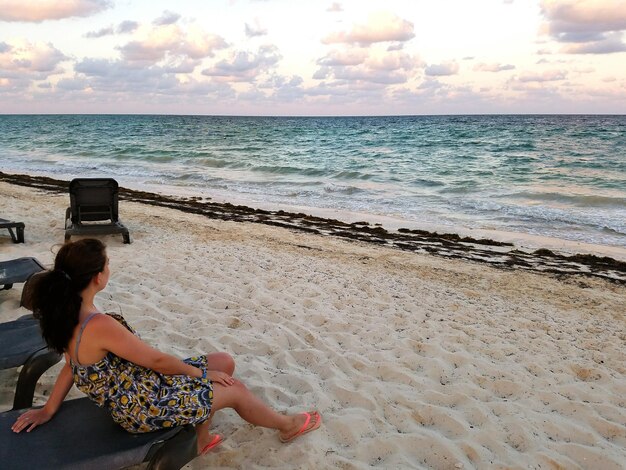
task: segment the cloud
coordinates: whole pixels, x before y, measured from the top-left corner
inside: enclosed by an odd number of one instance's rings
[[[226,47],[226,42],[219,36],[207,33],[196,27],[188,27],[184,30],[174,23],[155,27],[143,32],[143,36],[120,47],[123,59],[128,61],[147,64],[155,64],[167,57],[176,56],[188,57],[192,59],[199,59],[213,56],[215,51]]]
[[[88,84],[87,80],[78,78],[63,78],[56,83],[56,88],[66,91],[81,91],[87,88]]]
[[[399,43],[391,44],[387,47],[387,51],[399,51],[403,49],[404,47],[404,43],[400,42]]]
[[[83,37],[90,38],[98,38],[115,34],[126,34],[134,32],[139,26],[139,23],[132,21],[127,20],[120,23],[117,27],[111,26],[106,27],[95,31],[87,32]]]
[[[326,11],[331,12],[342,12],[343,10],[343,9],[342,5],[338,2],[333,2],[326,10]]]
[[[334,69],[332,72],[332,77],[336,80],[354,82],[366,82],[378,84],[387,84],[385,85],[406,83],[407,79],[406,74],[401,71],[395,70],[376,70],[364,67],[355,67],[351,68],[344,68]],[[321,73],[316,74],[316,78],[326,78]],[[330,77],[330,72],[326,74]]]
[[[117,26],[116,31],[119,34],[128,34],[133,32],[139,27],[139,23],[134,21],[128,20],[124,20],[126,21],[123,21]]]
[[[459,71],[459,65],[454,61],[450,62],[446,62],[441,64],[433,64],[426,67],[425,72],[426,76],[448,76],[457,74]]]
[[[273,75],[263,82],[258,85],[258,88],[265,89],[278,89],[286,87],[298,87],[302,85],[304,81],[300,76],[295,75],[290,77],[286,77],[281,75]]]
[[[44,79],[53,74],[60,73],[59,64],[68,58],[51,44],[47,43],[31,43],[25,40],[20,40],[10,43],[0,43],[0,77],[6,77],[31,79],[38,80]]]
[[[571,54],[606,54],[626,51],[626,45],[622,41],[622,33],[610,33],[612,34],[607,34],[599,40],[587,42],[582,44],[569,44],[563,47],[563,52]]]
[[[84,36],[86,38],[99,38],[105,36],[114,34],[114,30],[113,26],[109,26],[96,31],[87,32]]]
[[[109,0],[66,0],[62,1],[52,0],[0,0],[0,21],[41,22],[47,20],[55,20],[73,17],[84,17],[93,15],[111,7],[113,2]]]
[[[224,60],[220,61],[213,66],[202,71],[203,75],[212,77],[225,78],[235,81],[253,81],[260,74],[267,71],[275,66],[282,57],[277,47],[270,45],[260,47],[257,53],[253,53],[248,51],[239,51],[234,53],[229,60]]]
[[[504,71],[511,70],[515,69],[515,66],[511,64],[507,64],[491,63],[493,64],[479,63],[481,64],[476,64],[473,68],[474,71],[491,72],[499,72]]]
[[[323,44],[343,43],[365,45],[381,42],[402,42],[410,40],[415,36],[413,23],[402,19],[394,14],[386,12],[370,15],[366,24],[360,25],[355,25],[349,32],[334,32],[322,39]]]
[[[169,74],[162,67],[156,66],[138,68],[119,60],[93,59],[87,58],[75,64],[74,69],[77,73],[84,75],[89,86],[100,91],[119,92],[135,91],[140,92],[147,92],[175,88],[179,83],[173,74]]]
[[[326,56],[317,61],[318,65],[325,66],[352,66],[362,64],[368,56],[368,51],[360,48],[358,49],[353,49],[344,51],[334,50],[330,51]]]
[[[261,26],[258,19],[255,19],[254,24],[245,23],[245,33],[247,37],[253,37],[262,36],[267,34],[267,29]]]
[[[153,24],[157,26],[161,26],[175,24],[179,20],[181,16],[174,12],[166,10],[162,15],[154,20]]]
[[[626,0],[541,0],[541,11],[547,20],[550,34],[556,35],[564,33],[583,32],[598,32],[617,31],[626,29]]]
[[[541,82],[539,83],[547,82],[558,81],[566,79],[567,75],[566,71],[560,70],[552,70],[540,73],[536,72],[527,72],[517,77],[517,81],[525,83],[534,82]]]
[[[391,84],[405,83],[410,77],[412,71],[422,65],[418,59],[402,51],[390,51],[375,49],[352,48],[344,51],[334,50],[316,62],[321,66],[312,77],[318,80],[328,80],[351,81],[358,83]]]
[[[579,44],[578,46],[565,46],[562,52],[574,54],[602,54],[625,51],[626,47],[622,42],[620,32],[626,30],[626,0],[541,0],[541,11],[545,19],[542,30],[559,42]]]

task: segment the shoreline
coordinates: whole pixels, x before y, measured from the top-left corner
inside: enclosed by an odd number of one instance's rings
[[[546,273],[557,276],[568,275],[578,275],[601,278],[626,286],[626,262],[610,257],[585,253],[563,254],[544,247],[527,252],[512,243],[448,233],[443,234],[419,229],[400,228],[396,231],[387,230],[379,224],[373,225],[366,221],[348,223],[339,220],[281,210],[275,211],[260,209],[224,202],[215,202],[199,197],[170,196],[120,187],[119,199],[170,208],[184,212],[204,215],[209,218],[227,221],[259,223],[293,230],[354,240],[419,253],[426,253],[442,257],[484,263],[502,269],[518,269]],[[0,180],[6,183],[34,188],[55,193],[66,194],[69,182],[50,177],[0,173]]]

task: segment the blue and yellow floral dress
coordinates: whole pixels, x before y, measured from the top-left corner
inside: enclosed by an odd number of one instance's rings
[[[75,385],[100,407],[107,407],[115,422],[131,433],[143,433],[176,426],[202,423],[209,418],[213,395],[212,382],[207,379],[199,379],[184,375],[164,375],[121,358],[109,352],[104,358],[92,365],[80,365],[70,361]],[[207,367],[206,355],[184,359],[184,362],[203,369]],[[119,322],[135,335],[136,333],[119,314],[107,314]],[[96,314],[92,314],[83,323],[76,342],[76,352],[85,326]]]

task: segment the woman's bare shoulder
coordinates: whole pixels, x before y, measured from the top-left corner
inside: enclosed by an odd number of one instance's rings
[[[122,326],[121,322],[114,317],[107,313],[108,314],[100,314],[96,315],[90,320],[89,324],[94,330],[113,329],[117,329]]]

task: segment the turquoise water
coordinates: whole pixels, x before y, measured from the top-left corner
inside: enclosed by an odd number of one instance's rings
[[[158,185],[165,194],[173,187],[188,189],[210,196],[217,192],[253,201],[343,210],[398,217],[416,222],[454,227],[486,228],[555,237],[604,245],[626,246],[626,116],[458,116],[275,118],[244,117],[75,115],[6,116],[0,116],[0,169],[5,172],[38,174],[67,178],[78,176],[113,176],[126,185]]]

